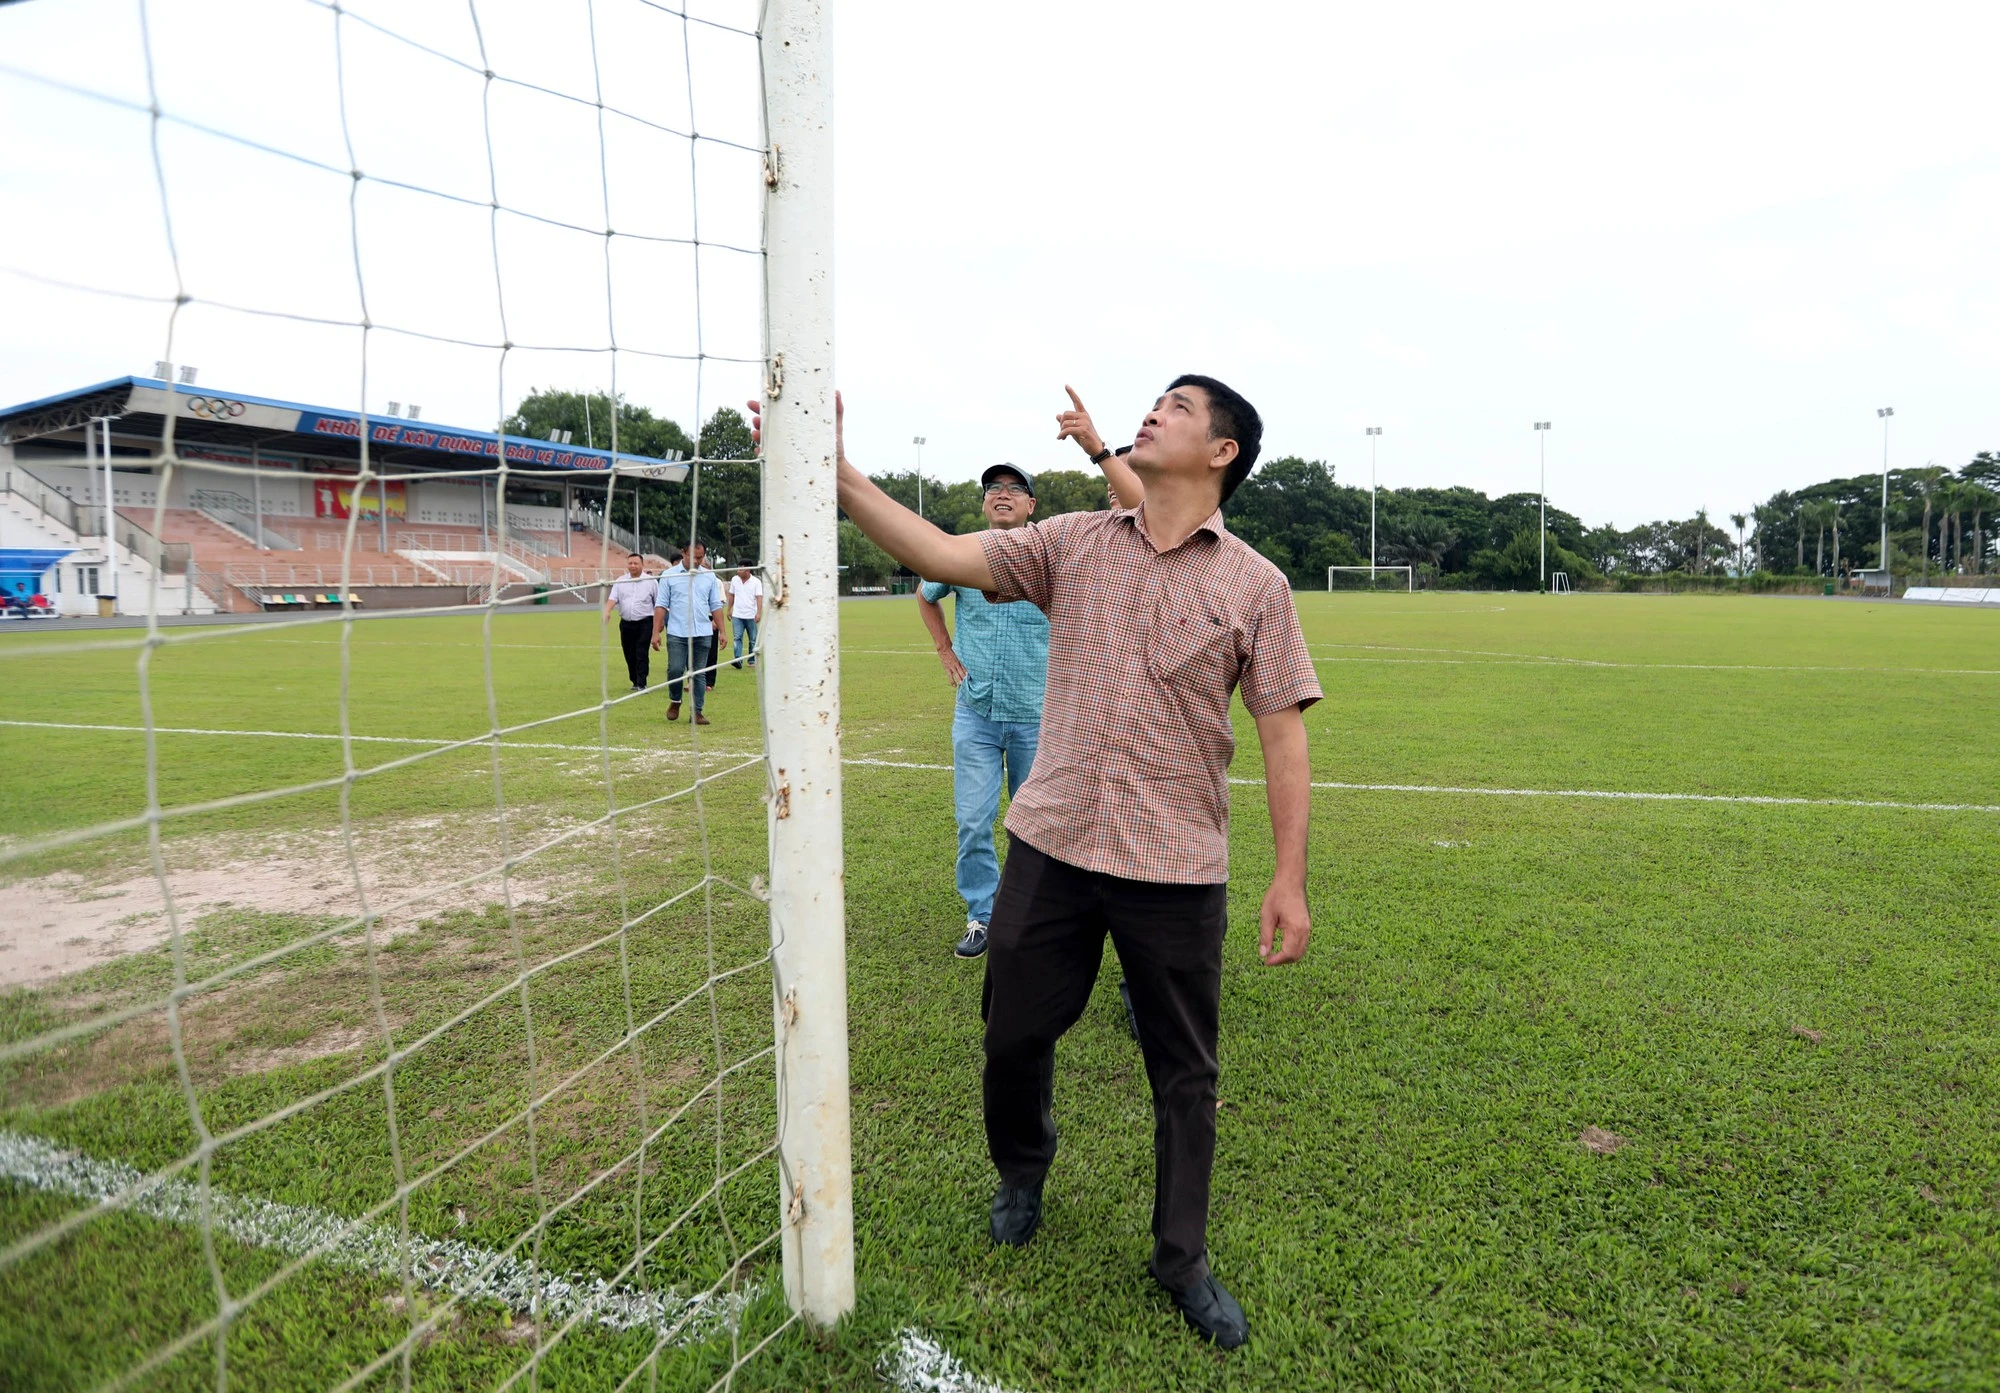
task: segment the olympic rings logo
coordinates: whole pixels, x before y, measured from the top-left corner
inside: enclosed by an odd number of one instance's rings
[[[210,397],[195,397],[188,400],[186,408],[189,414],[206,419],[229,419],[243,416],[247,410],[246,404],[241,401]]]

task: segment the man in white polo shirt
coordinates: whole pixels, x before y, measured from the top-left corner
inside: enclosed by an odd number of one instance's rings
[[[654,625],[657,591],[656,580],[643,574],[643,556],[634,554],[628,557],[626,575],[612,584],[604,606],[604,621],[608,624],[615,609],[619,616],[619,635],[632,692],[645,691],[649,675],[649,653]]]
[[[740,670],[744,665],[747,640],[749,666],[756,667],[756,648],[763,607],[763,586],[747,563],[739,563],[736,573],[728,582],[727,593],[731,603],[731,625],[733,633],[733,666]]]

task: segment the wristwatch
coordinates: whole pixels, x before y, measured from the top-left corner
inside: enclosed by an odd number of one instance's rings
[[[1089,457],[1091,463],[1095,465],[1101,465],[1104,461],[1112,456],[1114,452],[1111,447],[1107,446]]]

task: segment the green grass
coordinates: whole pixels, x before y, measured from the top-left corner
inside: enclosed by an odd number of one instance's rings
[[[1142,1068],[1115,1014],[1115,962],[1058,1057],[1062,1139],[1043,1232],[1026,1251],[994,1252],[983,1234],[990,1177],[978,1115],[978,972],[956,961],[949,775],[861,765],[847,770],[847,875],[859,1309],[837,1332],[788,1332],[737,1377],[738,1388],[866,1388],[900,1327],[925,1329],[983,1376],[1013,1388],[2000,1388],[2000,944],[1993,909],[2000,813],[1509,797],[1329,789],[1314,794],[1311,953],[1290,970],[1257,963],[1252,925],[1270,865],[1261,789],[1237,788],[1211,1259],[1251,1313],[1251,1345],[1225,1356],[1192,1342],[1147,1278],[1151,1118]],[[1984,734],[2000,691],[1995,614],[1797,599],[1306,595],[1300,609],[1329,698],[1308,713],[1316,779],[1340,783],[1636,791],[1957,804],[2000,804],[2000,751]],[[215,1132],[314,1094],[381,1058],[378,1008],[403,1044],[510,983],[514,968],[592,942],[620,921],[610,833],[596,828],[529,862],[542,890],[511,916],[475,891],[369,955],[354,933],[266,963],[188,1001],[182,1022],[188,1078]],[[121,1216],[0,1272],[0,1365],[11,1388],[90,1387],[215,1309],[197,1234]],[[0,1125],[147,1167],[184,1155],[195,1139],[162,1017],[153,1012],[0,1068]],[[537,1166],[552,1197],[611,1163],[714,1067],[769,1042],[769,978],[747,973],[566,1089],[538,1118]],[[149,673],[158,725],[302,731],[338,728],[340,650],[327,631],[250,629],[158,650]],[[641,1020],[706,976],[711,922],[698,898],[615,941],[538,977],[530,992],[540,1087],[593,1059]],[[541,1256],[551,1268],[611,1273],[629,1256],[635,1215],[654,1226],[769,1137],[768,1074],[755,1073],[667,1133],[638,1193],[628,1172],[550,1227]],[[408,1331],[396,1284],[309,1266],[252,1307],[230,1336],[232,1388],[322,1388]],[[400,1145],[413,1172],[480,1139],[529,1096],[522,1002],[515,992],[473,1012],[397,1070]],[[422,619],[356,626],[350,687],[354,733],[460,739],[487,725],[479,621]],[[218,1188],[357,1214],[391,1188],[381,1082],[348,1090],[216,1155]],[[950,695],[907,600],[844,607],[844,739],[849,756],[948,763]],[[0,815],[14,845],[144,809],[143,741],[129,734],[0,728]],[[356,782],[351,821],[363,860],[418,846],[452,876],[495,865],[493,754],[478,747]],[[596,699],[598,632],[587,615],[496,619],[493,677],[502,721],[549,715]],[[488,1140],[412,1199],[413,1228],[502,1247],[537,1213],[522,1127]],[[162,735],[157,773],[165,807],[339,775],[337,743]],[[138,724],[135,655],[41,635],[4,669],[46,720]],[[0,1040],[160,998],[174,969],[161,948],[0,998]],[[577,827],[607,806],[596,754],[508,747],[499,757],[514,837]],[[163,823],[169,864],[338,832],[339,793],[322,791]],[[416,1387],[490,1387],[525,1360],[503,1311],[467,1305],[411,1362]],[[617,847],[635,906],[692,882],[703,861],[686,801],[632,814]],[[324,913],[212,909],[184,942],[193,981],[351,914],[332,886]],[[716,870],[743,885],[762,867],[761,792],[752,773],[705,790]],[[136,833],[61,847],[9,865],[4,874],[106,884],[144,871]],[[610,1387],[646,1350],[645,1337],[580,1330],[552,1353],[543,1387]],[[709,1208],[648,1264],[652,1285],[703,1286],[723,1275],[733,1248]],[[684,784],[689,761],[614,754],[614,788],[627,804]],[[752,749],[751,683],[730,673],[711,712],[710,748]],[[725,1193],[738,1244],[763,1235],[778,1182],[760,1165]],[[759,906],[725,892],[713,918],[718,962],[755,955]],[[660,1386],[705,1388],[728,1362],[727,1341],[668,1352]],[[72,1202],[0,1189],[0,1244],[68,1212]],[[690,739],[631,702],[608,715],[612,744],[651,749]],[[203,1344],[143,1386],[210,1387],[214,1350]],[[745,1320],[745,1345],[782,1320],[773,1262],[751,1261],[767,1295]],[[218,1244],[232,1291],[281,1265],[274,1254]],[[520,739],[593,746],[596,713]],[[1238,776],[1260,773],[1254,733],[1239,711]],[[1578,1143],[1585,1126],[1627,1139],[1609,1156]],[[411,747],[357,745],[359,765]]]

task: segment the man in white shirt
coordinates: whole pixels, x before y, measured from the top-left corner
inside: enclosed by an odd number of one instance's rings
[[[763,588],[760,579],[754,575],[748,565],[739,563],[736,573],[728,583],[727,591],[731,606],[731,618],[733,637],[733,666],[740,670],[743,666],[747,640],[750,667],[755,667],[758,630],[762,618]]]
[[[650,643],[654,627],[657,587],[654,579],[643,574],[643,557],[635,554],[628,557],[626,575],[611,586],[604,605],[604,621],[608,623],[614,610],[618,613],[621,644],[632,692],[644,691],[648,683]]]

